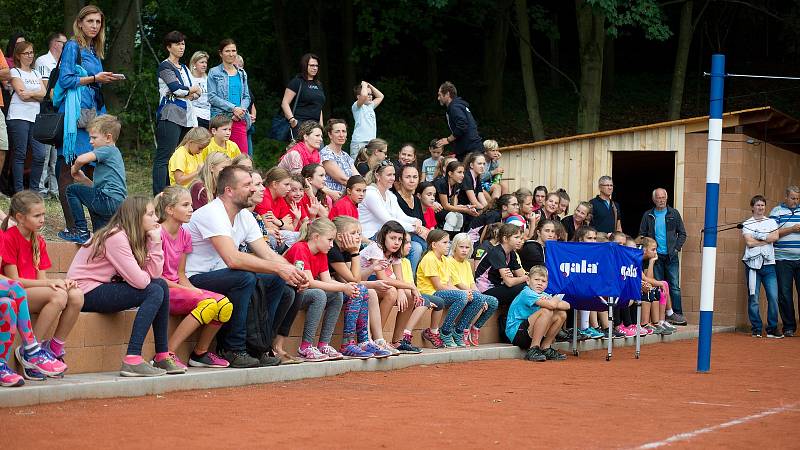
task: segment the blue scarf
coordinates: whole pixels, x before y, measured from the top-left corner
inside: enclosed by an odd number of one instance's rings
[[[56,107],[64,100],[64,131],[62,149],[62,153],[67,164],[72,164],[76,157],[75,150],[75,146],[77,138],[77,124],[80,117],[81,107],[81,97],[86,87],[79,84],[77,88],[64,90],[57,82],[54,88],[54,95],[53,102]],[[89,75],[81,65],[76,65],[76,73],[78,77],[84,77]]]

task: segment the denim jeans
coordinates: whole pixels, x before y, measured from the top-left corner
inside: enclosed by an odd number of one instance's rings
[[[33,122],[19,119],[7,120],[8,135],[13,147],[13,164],[12,169],[14,185],[14,191],[19,192],[25,189],[23,182],[25,163],[29,146],[31,151],[31,166],[28,187],[37,192],[43,169],[45,157],[45,146],[33,138]]]
[[[411,247],[408,258],[411,263],[413,275],[416,277],[417,266],[421,260],[423,254],[427,248],[426,240],[414,233],[410,234],[412,240]]]
[[[58,195],[58,184],[56,176],[56,172],[57,150],[55,146],[45,145],[45,156],[42,173],[38,187],[38,192],[43,195],[49,193]]]
[[[104,226],[111,218],[122,202],[108,196],[95,187],[76,183],[68,186],[66,190],[66,196],[74,222],[75,228],[80,231],[88,231],[87,221],[84,214],[83,207],[85,205],[89,212],[92,220],[93,228],[95,232]]]
[[[793,300],[792,284],[794,283],[795,289],[800,293],[800,260],[776,260],[776,270],[778,289],[778,301],[781,319],[783,324],[783,332],[791,331],[793,332],[797,330],[797,325]]]
[[[683,314],[682,309],[681,294],[679,276],[680,272],[679,257],[677,253],[673,256],[662,254],[658,254],[658,258],[654,266],[654,275],[657,280],[667,281],[669,285],[670,295],[672,303],[672,308],[676,313]]]
[[[762,333],[762,321],[760,315],[759,307],[760,285],[764,285],[767,302],[767,323],[766,332],[771,333],[777,331],[778,302],[777,304],[777,280],[775,267],[774,263],[769,265],[763,265],[761,269],[756,270],[754,290],[754,294],[750,294],[749,274],[750,270],[746,268],[745,273],[748,289],[748,313],[751,324],[752,331]]]
[[[152,324],[154,336],[156,353],[168,352],[169,289],[166,282],[162,279],[152,279],[150,284],[143,289],[137,289],[126,283],[104,283],[85,294],[82,311],[87,312],[107,313],[118,312],[133,308],[138,308],[133,324],[126,355],[141,355],[143,342],[149,329]]]
[[[171,157],[181,141],[189,129],[174,123],[167,120],[159,120],[157,125],[155,137],[157,146],[153,161],[152,177],[153,177],[152,187],[154,196],[161,192],[169,183],[168,163]]]

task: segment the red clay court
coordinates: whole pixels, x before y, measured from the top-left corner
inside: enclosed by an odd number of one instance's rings
[[[236,388],[179,392],[141,398],[91,400],[0,409],[5,448],[149,447],[174,448],[373,448],[448,447],[473,448],[655,448],[663,446],[687,448],[798,448],[800,412],[800,339],[769,340],[724,333],[713,336],[712,373],[696,374],[696,339],[646,346],[640,360],[634,360],[632,347],[616,349],[613,361],[605,362],[605,351],[585,352],[564,362],[533,363],[521,360],[500,360],[412,367],[395,371],[350,373],[339,376]]]

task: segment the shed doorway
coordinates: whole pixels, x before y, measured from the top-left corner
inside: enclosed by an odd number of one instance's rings
[[[638,235],[639,228],[643,214],[654,206],[652,202],[652,191],[660,187],[666,189],[668,196],[668,205],[674,206],[675,160],[676,153],[672,151],[612,151],[612,175],[614,183],[614,191],[613,198],[619,203],[622,214],[622,228],[624,232],[634,237]]]

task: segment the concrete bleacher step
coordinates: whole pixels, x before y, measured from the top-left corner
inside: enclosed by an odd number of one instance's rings
[[[405,355],[377,360],[348,360],[251,369],[190,369],[187,374],[152,378],[121,378],[116,370],[109,372],[69,375],[62,379],[49,379],[45,382],[28,382],[25,386],[17,388],[0,388],[0,407],[13,407],[82,399],[144,396],[184,390],[222,388],[337,375],[349,372],[394,370],[418,365],[462,362],[478,360],[514,359],[523,357],[523,352],[516,347],[505,344],[486,344],[475,348],[439,349],[427,350],[417,355]],[[698,326],[680,327],[678,332],[670,336],[648,336],[641,341],[646,348],[655,343],[697,338]],[[581,351],[605,349],[604,341],[584,341],[579,346]],[[614,348],[633,346],[634,339],[615,340]],[[714,327],[714,332],[734,332],[734,327]],[[564,352],[568,352],[568,343],[559,343],[554,346]],[[631,358],[630,352],[615,354],[615,358]],[[649,359],[650,349],[643,349],[642,358]]]

